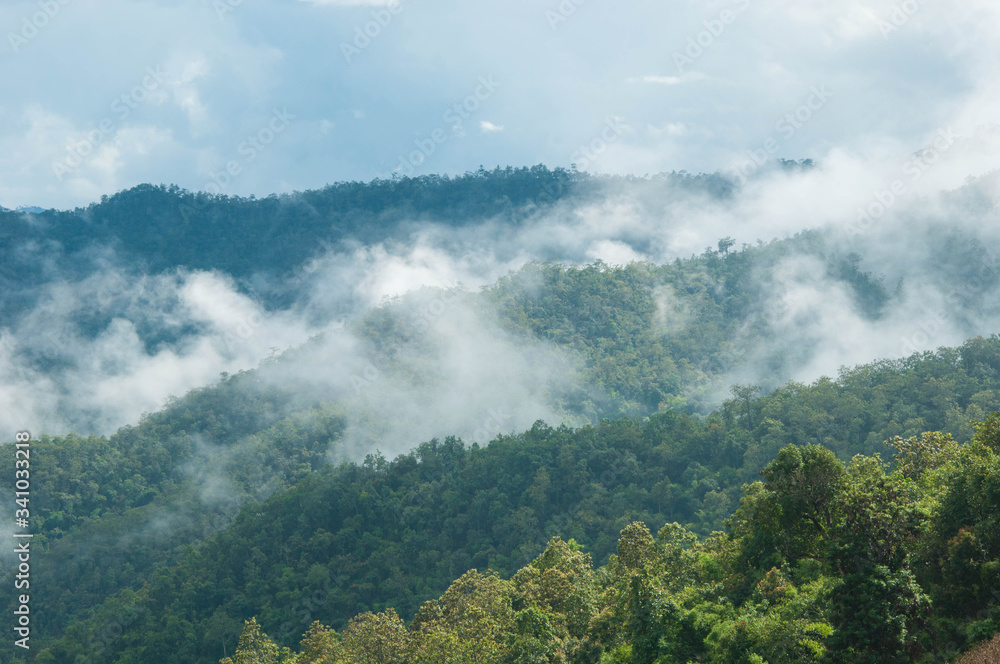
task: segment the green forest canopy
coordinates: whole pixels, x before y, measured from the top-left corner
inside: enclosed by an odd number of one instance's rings
[[[997,408],[1000,338],[971,340],[963,348],[845,370],[838,379],[788,385],[768,394],[743,393],[707,417],[670,411],[647,419],[612,419],[580,429],[552,428],[540,423],[529,431],[470,448],[455,439],[429,442],[391,462],[374,454],[363,464],[309,466],[320,441],[335,445],[342,416],[332,406],[305,417],[280,420],[257,435],[245,455],[234,460],[234,478],[268,463],[268,453],[282,459],[275,475],[288,484],[261,503],[247,503],[231,525],[213,534],[211,526],[193,533],[197,546],[163,550],[154,533],[132,538],[125,552],[113,534],[144,523],[136,517],[163,501],[184,518],[197,513],[198,503],[167,480],[132,492],[138,505],[113,482],[89,482],[96,472],[112,480],[129,464],[145,467],[142,453],[169,460],[172,454],[139,433],[156,426],[167,441],[169,425],[197,428],[206,416],[221,436],[261,405],[247,395],[244,375],[234,376],[117,435],[119,445],[133,439],[133,454],[115,454],[116,444],[74,469],[65,463],[80,454],[79,439],[49,439],[38,450],[67,457],[51,471],[68,467],[78,480],[46,478],[44,486],[93,486],[105,513],[94,512],[61,536],[52,528],[50,550],[39,562],[54,583],[41,589],[39,615],[53,632],[64,629],[65,637],[49,644],[37,661],[70,662],[99,650],[102,661],[213,662],[234,647],[244,619],[257,615],[263,629],[290,647],[314,619],[344,630],[349,616],[392,608],[406,621],[469,569],[490,570],[508,579],[537,557],[554,535],[580,544],[597,565],[610,565],[622,529],[636,520],[658,529],[674,522],[701,542],[715,542],[734,510],[745,510],[759,490],[750,488],[763,467],[776,457],[787,464],[788,444],[821,444],[832,469],[861,453],[870,457],[898,436],[919,441],[924,430],[943,430],[964,445],[975,436],[972,424]],[[790,560],[807,567],[813,558],[831,559],[817,547],[834,546],[815,537],[789,541],[753,531],[762,548],[744,574],[761,574]],[[991,623],[958,612],[937,627],[959,648],[988,635]],[[905,536],[905,559],[935,608],[957,590],[935,590],[939,580],[911,560],[918,542]],[[935,471],[940,482],[931,492],[906,494],[905,507],[920,504],[922,518],[935,518],[933,499],[959,476]],[[85,491],[65,504],[59,523],[70,513],[90,511]],[[988,611],[994,602],[988,583],[969,586]],[[79,557],[82,541],[95,545],[95,558]],[[722,594],[733,602],[740,598],[735,585]],[[980,562],[987,571],[993,555],[987,547]],[[736,527],[739,511],[727,537],[746,537]],[[198,404],[212,394],[217,401],[199,412]],[[988,509],[963,518],[994,518]],[[809,530],[808,522],[778,531]],[[109,624],[123,632],[106,638]],[[899,478],[899,468],[885,477]]]
[[[992,637],[1000,628],[1000,527],[995,514],[1000,495],[1000,413],[977,425],[973,443],[960,447],[950,435],[935,433],[889,441],[896,455],[893,468],[878,455],[857,455],[846,464],[818,445],[786,446],[762,471],[763,480],[743,486],[740,504],[724,531],[700,537],[675,521],[662,526],[654,537],[643,522],[625,525],[606,565],[594,570],[591,557],[574,539],[551,538],[542,554],[508,578],[474,569],[460,576],[440,597],[424,602],[407,625],[394,608],[357,615],[339,632],[315,622],[308,629],[296,655],[271,641],[254,618],[245,625],[236,654],[222,664],[343,664],[359,662],[450,664],[562,663],[641,664],[703,661],[721,664],[806,663],[903,664],[952,656],[968,644]]]

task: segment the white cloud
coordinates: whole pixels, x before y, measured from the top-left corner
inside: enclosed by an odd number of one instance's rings
[[[318,6],[350,7],[369,6],[386,6],[391,4],[400,2],[402,0],[299,0],[299,1]]]
[[[91,180],[102,193],[147,181],[197,188],[205,184],[204,172],[219,170],[241,142],[274,107],[290,107],[311,130],[282,136],[227,193],[263,196],[283,188],[307,189],[336,180],[367,179],[390,169],[417,137],[448,122],[441,115],[488,75],[504,83],[465,125],[490,117],[518,117],[518,131],[499,143],[457,142],[428,159],[423,172],[464,172],[484,163],[568,166],[577,147],[593,139],[593,128],[610,116],[627,117],[635,127],[684,126],[684,133],[625,135],[599,163],[601,171],[712,171],[726,166],[733,154],[759,147],[773,132],[776,119],[797,108],[812,86],[827,85],[838,93],[827,109],[783,145],[781,157],[818,157],[835,149],[852,150],[858,140],[909,144],[951,120],[967,134],[996,115],[1000,97],[989,83],[1000,73],[1000,65],[989,46],[999,35],[1000,8],[984,0],[949,6],[926,3],[897,30],[884,37],[878,24],[891,16],[895,0],[835,0],[821,4],[779,0],[755,0],[685,68],[674,61],[720,10],[697,2],[668,6],[649,0],[625,0],[612,6],[589,3],[553,32],[544,16],[552,3],[536,0],[513,4],[506,2],[407,4],[383,26],[371,14],[389,1],[317,0],[244,2],[221,20],[208,2],[182,1],[74,0],[0,72],[6,94],[0,114],[9,117],[37,108],[68,127],[62,137],[50,136],[32,150],[25,141],[24,125],[0,124],[0,146],[17,148],[22,158],[0,157],[0,205],[72,206],[89,204],[92,188],[66,187],[44,173],[68,136],[88,129],[109,113],[109,104],[136,84],[147,67],[163,66],[168,73],[167,100],[149,99],[128,120],[173,137],[146,160],[120,155],[113,178]],[[313,140],[323,120],[339,123],[362,117],[366,120],[322,143]],[[0,16],[13,26],[36,5],[26,1],[0,7]],[[357,38],[364,48],[347,63],[340,50]],[[629,44],[608,54],[593,44]],[[52,69],[50,61],[68,61],[69,67]],[[150,38],[151,33],[178,36],[168,40]],[[318,4],[344,11],[313,11]],[[209,153],[220,161],[199,163]]]
[[[738,199],[722,204],[639,189],[576,209],[562,209],[509,235],[488,225],[472,229],[424,227],[402,247],[375,246],[330,254],[301,311],[267,315],[219,275],[185,274],[142,279],[145,291],[158,294],[146,308],[199,327],[189,343],[153,351],[139,347],[136,325],[124,316],[91,342],[70,335],[67,349],[77,361],[58,384],[18,363],[18,342],[68,326],[68,312],[91,295],[95,284],[51,285],[51,302],[31,318],[0,332],[1,411],[56,418],[68,403],[102,427],[122,423],[224,370],[252,366],[272,346],[287,347],[321,326],[420,285],[478,287],[533,258],[622,262],[640,258],[662,261],[699,252],[726,235],[751,244],[816,226],[842,227],[895,180],[903,178],[909,190],[864,248],[875,255],[897,235],[908,213],[947,215],[939,194],[997,166],[1000,142],[991,126],[1000,111],[1000,62],[992,45],[1000,38],[1000,9],[993,0],[921,4],[919,11],[888,34],[879,29],[897,0],[756,0],[684,70],[673,59],[719,12],[700,3],[665,4],[656,0],[586,3],[554,32],[544,17],[552,2],[495,0],[414,4],[362,38],[375,10],[391,0],[262,0],[243,3],[221,21],[208,3],[197,0],[74,0],[0,70],[0,205],[82,206],[116,190],[147,181],[200,188],[276,108],[290,108],[308,130],[284,132],[247,167],[226,193],[264,195],[283,189],[318,187],[332,180],[366,179],[391,167],[433,128],[452,125],[442,115],[490,76],[503,83],[466,120],[488,135],[504,128],[481,117],[517,117],[517,129],[498,141],[453,140],[426,160],[423,172],[464,172],[483,164],[568,166],[579,146],[595,145],[610,118],[628,117],[630,126],[593,156],[593,170],[621,173],[721,170],[779,139],[769,159],[813,157],[821,166],[807,173],[787,174],[761,167]],[[845,294],[810,275],[811,263],[785,265],[795,280],[775,282],[802,318],[819,317],[820,327],[847,330],[801,369],[802,378],[894,348],[857,342],[889,333],[845,309]],[[908,179],[904,164],[946,126],[965,137],[915,181]],[[115,131],[60,181],[51,167],[107,116],[115,120]],[[110,106],[159,64],[166,72],[165,83],[121,120]],[[801,106],[813,87],[825,84],[836,94],[788,137],[775,123]],[[973,324],[942,327],[939,342],[954,342],[971,330],[987,330],[996,322],[985,314]],[[38,7],[28,0],[0,6],[0,20],[13,27]],[[228,347],[235,320],[261,319],[250,342]],[[914,290],[893,315],[896,323],[917,315]],[[341,56],[341,44],[364,43],[350,63]],[[825,313],[809,308],[814,299],[839,305]],[[351,8],[356,11],[317,11],[308,5]],[[775,325],[791,331],[793,320],[776,316]]]
[[[659,139],[665,137],[677,137],[686,135],[689,131],[684,123],[668,123],[662,126],[648,126],[647,131],[649,136],[654,139]]]
[[[629,79],[630,82],[640,82],[649,84],[664,85],[670,86],[692,81],[704,79],[705,75],[699,72],[689,72],[675,76],[671,75],[647,75],[637,79],[633,78]]]

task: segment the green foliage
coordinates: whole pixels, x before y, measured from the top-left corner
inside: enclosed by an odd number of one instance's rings
[[[897,444],[905,458],[893,471],[877,455],[856,457],[846,465],[825,449],[812,445],[785,448],[762,472],[765,481],[747,485],[728,532],[701,537],[676,522],[665,523],[654,537],[642,521],[625,524],[605,565],[596,570],[579,543],[555,537],[508,581],[494,572],[467,571],[436,598],[423,602],[408,625],[392,606],[376,614],[368,610],[347,622],[342,635],[315,622],[307,629],[296,655],[262,633],[261,623],[282,627],[283,605],[299,582],[294,569],[307,569],[314,585],[329,575],[321,560],[349,569],[342,547],[388,522],[377,508],[423,471],[449,460],[455,464],[448,475],[431,478],[429,496],[393,516],[414,543],[413,508],[435,501],[424,517],[474,503],[488,477],[507,482],[518,475],[524,502],[537,502],[538,468],[552,468],[543,493],[557,514],[565,508],[557,494],[565,482],[559,469],[581,467],[570,455],[579,446],[605,441],[609,449],[641,451],[652,425],[617,422],[575,431],[537,426],[522,437],[502,437],[487,447],[467,450],[454,440],[428,444],[392,462],[344,466],[334,472],[312,474],[295,489],[243,512],[233,529],[220,534],[173,571],[163,571],[143,592],[131,598],[134,628],[107,647],[108,661],[123,662],[154,646],[161,662],[188,661],[198,657],[197,623],[216,639],[239,607],[257,606],[263,622],[248,621],[234,655],[223,663],[304,664],[562,664],[708,662],[715,664],[815,664],[916,662],[925,656],[955,654],[967,641],[938,644],[943,633],[973,641],[992,633],[976,609],[995,607],[997,595],[986,593],[1000,578],[1000,541],[995,506],[1000,498],[1000,459],[991,447],[976,442],[949,453],[953,442],[935,433]],[[332,505],[347,498],[363,528],[341,538],[302,517],[351,519],[351,511]],[[203,614],[234,585],[218,575],[242,568],[246,590],[239,600]],[[73,649],[62,641],[40,655],[39,662],[71,661]],[[337,592],[334,587],[316,609],[317,615],[342,616]],[[526,454],[536,459],[516,475],[496,473],[494,467],[514,467]],[[616,471],[630,487],[642,465],[623,464]],[[912,466],[940,453],[915,479]],[[601,458],[600,447],[592,447],[585,467]],[[382,557],[387,544],[374,541],[371,552]],[[280,525],[294,512],[301,514],[292,527]],[[458,533],[447,521],[432,531]],[[401,607],[403,594],[394,589],[391,600]],[[310,542],[298,533],[314,532],[321,538]],[[426,551],[430,544],[418,543],[410,551]],[[393,584],[389,576],[368,588]],[[458,480],[475,483],[472,495]],[[479,521],[461,520],[466,531]],[[274,559],[277,578],[265,566]],[[451,550],[445,542],[434,554]]]
[[[74,626],[51,652],[88,652],[105,628],[108,618],[83,618],[85,611],[126,588],[141,591],[137,615],[125,636],[111,640],[107,651],[124,660],[154,641],[181,661],[210,661],[239,635],[232,625],[254,613],[282,645],[289,645],[317,618],[342,629],[346,615],[393,606],[407,618],[464,570],[492,568],[511,576],[556,534],[585,544],[598,565],[616,551],[616,535],[627,522],[672,523],[704,537],[723,526],[727,511],[712,506],[721,499],[737,508],[728,526],[740,543],[715,557],[715,579],[725,578],[734,602],[743,602],[770,568],[811,563],[829,566],[878,548],[861,538],[840,540],[848,554],[832,548],[831,524],[842,516],[845,502],[830,501],[851,479],[829,452],[813,445],[777,450],[762,483],[753,483],[760,453],[788,440],[821,441],[829,451],[877,450],[882,433],[907,433],[893,423],[904,418],[935,423],[936,406],[982,393],[993,380],[986,348],[1000,354],[997,340],[924,356],[845,371],[838,380],[790,386],[751,398],[751,416],[743,403],[732,401],[705,418],[672,410],[641,421],[617,420],[575,430],[543,426],[471,450],[457,441],[431,442],[392,462],[324,469],[326,453],[343,424],[335,409],[310,411],[282,420],[261,420],[268,428],[241,438],[242,411],[282,399],[246,390],[250,375],[228,378],[215,389],[185,397],[168,410],[116,435],[114,446],[90,440],[94,454],[82,462],[81,439],[51,439],[51,463],[45,445],[39,445],[39,473],[76,467],[80,483],[55,478],[44,486],[86,486],[89,473],[108,507],[93,517],[87,493],[68,502],[54,495],[43,503],[62,510],[40,511],[50,549],[40,563],[56,582],[39,591],[52,635]],[[991,488],[996,454],[980,441],[958,453],[947,438],[913,432],[912,460],[897,458],[899,477],[874,467],[852,471],[868,493],[855,498],[876,523],[908,524],[903,530],[886,529],[891,551],[873,551],[893,570],[902,547],[915,537],[912,525],[938,504],[949,514],[932,540],[922,539],[912,571],[931,595],[958,618],[992,606],[1000,530],[990,519],[1000,491]],[[233,514],[206,504],[197,486],[178,472],[199,456],[191,434],[181,427],[211,427],[229,444],[224,475],[246,490],[243,499],[254,501],[253,487],[270,483],[277,493],[263,505],[248,505],[229,529]],[[700,569],[685,535],[666,529],[656,546],[660,561],[675,571],[668,579],[690,579]],[[121,548],[117,533],[144,529],[167,513],[182,515],[186,526]],[[165,470],[136,479],[127,464],[157,464]],[[708,634],[690,617],[684,634]],[[952,386],[926,397],[928,381]],[[875,532],[868,521],[849,526],[861,534]],[[572,638],[579,638],[582,617],[572,618]],[[219,615],[212,630],[193,628]],[[68,531],[59,526],[71,513],[76,522]],[[209,414],[229,410],[232,423]],[[130,494],[123,475],[140,484]],[[188,550],[184,541],[204,541],[196,550]],[[963,526],[971,534],[951,543]],[[202,399],[216,400],[219,406],[201,407]],[[951,630],[957,643],[971,637]],[[156,494],[147,504],[137,504],[150,491]],[[965,362],[966,348],[979,359]],[[899,507],[911,503],[919,514]]]
[[[791,359],[783,349],[769,349],[768,290],[758,277],[792,253],[805,253],[827,263],[830,278],[840,280],[875,312],[888,297],[875,279],[854,269],[845,271],[835,257],[828,256],[821,235],[807,232],[785,241],[731,252],[724,241],[717,250],[660,267],[643,262],[615,268],[600,262],[579,268],[547,263],[531,263],[484,290],[484,301],[497,311],[501,321],[511,332],[528,332],[576,352],[584,358],[590,384],[571,400],[575,408],[589,416],[648,415],[668,408],[709,412],[722,388],[716,381],[742,367],[742,355],[750,349],[766,352],[762,362],[770,366],[774,376],[784,375]],[[760,386],[733,387],[737,417],[749,432],[760,425]]]
[[[176,564],[194,543],[229,525],[244,500],[255,501],[275,491],[281,492],[327,464],[327,453],[341,434],[345,421],[337,408],[329,406],[307,410],[278,420],[282,396],[249,388],[246,373],[225,379],[216,389],[195,392],[135,427],[125,427],[110,438],[44,437],[34,446],[32,511],[38,546],[45,546],[45,554],[36,561],[36,570],[51,580],[36,590],[33,599],[45,619],[45,627],[53,633],[124,589],[139,590],[159,568]],[[200,431],[211,431],[221,443],[208,446],[209,436]],[[239,631],[227,630],[233,640]],[[256,432],[244,436],[248,426]],[[256,411],[273,411],[270,417]]]
[[[989,415],[984,421],[974,424],[975,431],[974,442],[977,444],[990,449],[996,453],[1000,453],[1000,413],[994,412]]]
[[[917,479],[921,478],[927,472],[941,466],[949,461],[954,460],[958,453],[959,447],[951,434],[943,434],[939,432],[925,432],[921,436],[904,439],[898,435],[886,443],[896,449],[895,465],[907,477]]]
[[[286,649],[280,649],[266,635],[262,633],[256,619],[250,619],[246,624],[240,637],[236,655],[232,658],[227,657],[222,660],[222,664],[296,664],[296,658]]]
[[[349,616],[369,612],[395,631],[467,570],[494,570],[509,581],[510,611],[489,641],[497,658],[515,661],[681,661],[719,656],[724,661],[804,661],[841,656],[895,657],[899,648],[930,653],[931,626],[960,648],[997,628],[996,593],[1000,592],[1000,482],[996,479],[1000,416],[986,416],[1000,405],[1000,337],[972,340],[959,347],[843,370],[836,377],[778,387],[737,386],[715,411],[709,408],[748,346],[767,338],[764,286],[750,277],[794,253],[813,254],[850,287],[864,312],[875,317],[888,296],[876,278],[811,234],[735,252],[729,244],[671,265],[585,266],[533,263],[470,298],[514,335],[537,337],[572,352],[586,369],[579,384],[557,397],[561,408],[595,424],[575,429],[543,425],[472,448],[455,439],[430,442],[394,460],[327,466],[348,419],[339,407],[267,388],[258,371],[225,378],[106,438],[69,436],[39,440],[33,463],[40,572],[50,581],[38,589],[40,661],[71,662],[99,651],[101,662],[212,662],[235,647],[243,620],[255,615],[280,647],[293,644],[316,619],[344,632],[316,628],[301,657],[337,660],[367,622],[348,634]],[[378,195],[352,185],[309,197],[322,218],[348,210],[353,195],[375,216],[447,205],[455,183],[422,180],[376,184]],[[550,183],[579,187],[576,174],[532,172],[468,176],[461,183],[494,197],[469,206],[488,216],[515,187],[510,209],[528,209]],[[470,624],[440,615],[422,643],[424,659],[472,657]],[[183,191],[128,191],[91,211],[96,223],[117,227],[127,211],[147,200],[192,202]],[[392,344],[394,304],[367,315],[356,328],[375,345]],[[241,201],[250,229],[267,229],[282,205],[298,216],[297,201]],[[857,454],[872,455],[889,439],[898,451],[893,472],[871,456],[843,465]],[[877,632],[860,617],[894,613],[896,626]],[[760,584],[780,573],[787,593],[761,596]],[[226,202],[207,201],[205,212],[223,228]],[[787,348],[765,359],[780,376]],[[109,625],[124,625],[124,635],[105,638]],[[412,655],[412,624],[402,642]],[[301,246],[281,259],[294,266]],[[231,270],[251,270],[235,255]],[[661,527],[656,538],[639,522]],[[937,617],[928,624],[928,596]]]
[[[830,642],[831,654],[830,661],[836,664],[856,663],[861,664],[899,663],[912,662],[920,652],[919,629],[930,607],[925,594],[908,570],[893,571],[882,564],[863,571],[847,574],[832,595],[831,621],[836,629]]]
[[[341,658],[344,664],[405,664],[407,654],[410,648],[410,637],[403,622],[393,609],[377,614],[368,612],[352,619],[345,630],[342,639],[342,653]]]
[[[790,555],[796,557],[817,553],[817,540],[828,540],[828,532],[834,525],[839,496],[843,489],[846,472],[842,464],[831,451],[816,445],[809,445],[801,448],[792,446],[782,449],[777,458],[760,473],[765,479],[765,488],[775,494],[782,519],[779,525],[789,536],[806,545],[806,549]]]
[[[718,623],[706,640],[711,646],[713,664],[752,664],[758,661],[809,664],[824,662],[827,651],[826,642],[834,630],[826,620],[825,605],[827,601],[829,581],[817,581],[798,588],[780,570],[772,569],[758,584],[752,597],[729,618]]]

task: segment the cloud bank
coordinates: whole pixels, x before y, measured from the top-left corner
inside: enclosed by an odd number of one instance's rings
[[[837,155],[869,157],[904,153],[948,125],[967,137],[996,120],[998,8],[986,0],[959,3],[838,0],[821,4],[776,0],[715,0],[705,3],[665,3],[643,0],[608,3],[548,0],[417,3],[413,2],[337,1],[75,0],[37,21],[38,3],[21,0],[0,7],[5,63],[0,78],[8,92],[0,109],[0,204],[70,208],[142,182],[175,183],[190,190],[205,189],[233,164],[239,172],[223,187],[224,193],[257,196],[390,173],[439,128],[450,138],[414,167],[418,173],[458,173],[494,165],[542,163],[612,173],[722,170],[773,140],[773,157],[830,160]],[[484,77],[500,84],[494,93],[469,103]],[[282,132],[269,131],[275,111],[293,116]],[[611,136],[605,129],[612,118],[620,129]]]

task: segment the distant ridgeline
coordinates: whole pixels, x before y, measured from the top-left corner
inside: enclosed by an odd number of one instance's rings
[[[38,584],[33,601],[40,662],[213,663],[235,650],[245,620],[257,616],[261,628],[284,645],[294,646],[315,619],[345,633],[312,635],[344,658],[304,662],[556,661],[663,662],[910,662],[909,653],[953,652],[997,631],[1000,549],[995,512],[1000,496],[1000,466],[994,450],[1000,403],[1000,338],[973,339],[960,348],[858,367],[808,385],[793,383],[767,394],[746,387],[706,418],[672,410],[646,419],[612,419],[579,429],[536,426],[481,447],[452,439],[431,441],[392,461],[373,453],[363,464],[329,465],[350,415],[333,405],[297,403],[248,371],[193,393],[109,439],[53,438],[36,443],[34,494]],[[855,454],[893,453],[883,442],[897,437],[897,471],[888,474],[874,458],[849,461]],[[461,658],[462,643],[497,651],[488,660]],[[481,601],[499,622],[492,628],[469,617]],[[389,659],[365,659],[386,638],[398,648]],[[276,662],[245,654],[253,639],[249,632],[236,662]],[[353,615],[390,609],[412,623],[407,629],[391,612],[347,622]],[[534,648],[550,654],[541,659],[504,659]],[[513,583],[463,573],[493,569]],[[974,446],[960,449],[976,436],[973,423],[988,420]],[[745,488],[766,465],[765,485]],[[223,447],[208,455],[202,441],[209,437]],[[23,661],[5,644],[4,661]],[[461,578],[438,602],[419,608]],[[642,521],[661,537],[652,537],[632,521]],[[592,577],[589,562],[610,567]]]
[[[455,177],[427,176],[334,184],[315,191],[270,196],[261,199],[188,192],[173,185],[141,185],[68,212],[28,208],[18,211],[0,210],[0,287],[2,314],[31,302],[32,288],[52,279],[54,270],[72,280],[100,268],[109,247],[123,265],[154,273],[179,267],[224,271],[239,279],[261,272],[282,276],[316,255],[318,248],[348,240],[370,243],[387,239],[400,231],[400,224],[427,221],[456,225],[472,224],[490,218],[516,223],[561,200],[599,195],[604,187],[621,179],[535,166],[481,171]],[[732,184],[721,176],[662,175],[662,181],[721,196],[731,191]]]
[[[232,276],[238,286],[270,310],[287,308],[304,295],[303,270],[327,250],[396,239],[407,240],[422,221],[457,227],[488,221],[517,227],[565,200],[583,203],[605,200],[610,192],[636,187],[650,197],[666,199],[688,193],[723,201],[734,194],[734,184],[721,175],[668,174],[646,178],[602,176],[537,167],[475,172],[454,178],[434,176],[335,184],[320,190],[254,199],[189,193],[176,187],[142,185],[73,211],[0,212],[0,320],[14,321],[17,315],[35,308],[48,285],[83,282],[88,276],[113,273],[113,281],[167,273],[179,268],[213,270]],[[525,321],[541,338],[561,337],[573,346],[598,345],[596,335],[616,335],[622,345],[631,343],[616,325],[645,327],[646,342],[654,344],[655,313],[664,319],[664,307],[676,308],[666,314],[671,340],[665,341],[676,370],[667,366],[659,382],[674,382],[674,388],[631,385],[622,394],[654,411],[662,402],[672,405],[680,383],[690,384],[691,365],[708,374],[728,371],[742,359],[741,341],[765,335],[774,273],[781,260],[804,255],[820,262],[821,277],[849,292],[856,310],[874,320],[900,289],[900,283],[884,283],[881,275],[866,271],[866,262],[830,233],[814,231],[754,246],[738,246],[728,237],[703,253],[662,266],[633,266],[620,271],[592,265],[582,276],[551,266],[532,266],[490,290],[489,296],[510,316],[512,325],[523,330]],[[982,310],[983,298],[1000,280],[1000,271],[989,271],[992,282],[973,292],[968,288],[989,250],[977,239],[949,231],[926,240],[940,251],[922,269],[922,274],[940,285],[943,292],[955,291],[959,316]],[[123,284],[124,297],[98,297],[99,310],[74,313],[64,329],[45,330],[45,343],[26,343],[27,363],[45,373],[61,359],[50,337],[96,339],[116,317],[131,319],[136,306]],[[150,352],[198,333],[188,325],[167,326],[154,319],[136,322],[135,332]],[[530,277],[541,271],[552,288],[533,300]],[[795,358],[761,357],[779,375],[782,363]],[[783,347],[787,355],[810,351]],[[607,373],[635,373],[631,367],[613,371]],[[783,168],[808,167],[785,161]],[[696,321],[675,329],[687,317]],[[630,309],[621,315],[611,310],[620,307]],[[105,287],[98,278],[92,288]]]
[[[584,175],[539,167],[482,172],[454,178],[432,176],[335,184],[320,190],[256,199],[188,192],[175,186],[141,185],[72,211],[0,211],[0,282],[4,312],[31,304],[34,288],[57,276],[76,279],[100,268],[109,248],[123,267],[154,273],[178,267],[221,270],[239,278],[261,271],[280,275],[290,271],[312,257],[324,241],[334,245],[343,240],[376,241],[392,236],[400,222],[427,219],[460,223],[504,215],[516,219],[534,207],[548,205],[570,195],[591,181]]]
[[[721,176],[675,173],[644,179],[598,176],[537,166],[478,171],[457,177],[431,176],[333,184],[319,190],[269,196],[261,199],[188,192],[173,185],[140,185],[79,209],[64,211],[24,208],[14,211],[0,208],[0,320],[10,320],[37,307],[47,286],[60,283],[81,283],[90,276],[110,275],[120,289],[143,276],[169,273],[178,268],[216,271],[232,276],[238,287],[268,309],[283,309],[300,297],[298,276],[328,250],[394,240],[407,241],[411,232],[426,222],[455,227],[491,222],[516,226],[563,201],[598,201],[612,185],[641,180],[662,187],[665,194],[677,188],[717,197],[730,195],[733,183]],[[114,317],[126,314],[110,292],[101,311],[74,322],[76,335],[95,339]],[[139,324],[137,332],[148,349],[178,341],[188,330],[145,329]],[[29,358],[45,372],[48,359]]]

